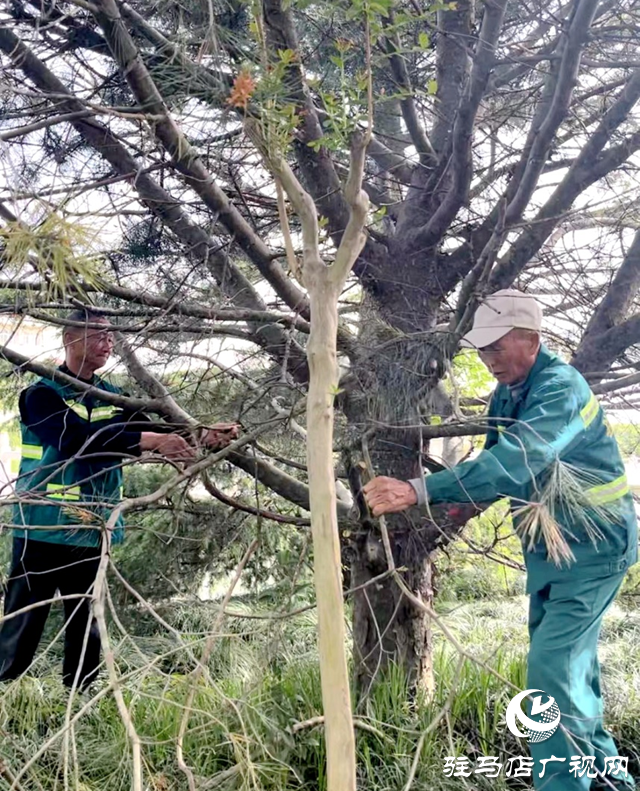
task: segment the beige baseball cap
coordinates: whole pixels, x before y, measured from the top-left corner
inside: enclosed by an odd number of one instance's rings
[[[536,299],[529,295],[514,289],[505,289],[488,296],[482,301],[475,314],[472,329],[462,338],[461,346],[480,349],[494,343],[513,329],[518,328],[540,332],[542,325],[542,310]]]

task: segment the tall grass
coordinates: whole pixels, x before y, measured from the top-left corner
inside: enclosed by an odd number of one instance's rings
[[[324,788],[324,751],[322,726],[312,721],[322,713],[320,685],[314,650],[315,617],[311,611],[289,621],[263,623],[252,619],[233,619],[217,643],[210,662],[210,677],[198,685],[185,744],[185,757],[202,784],[198,788],[249,789],[256,791],[287,791]],[[449,710],[424,741],[411,788],[419,791],[466,788],[462,780],[443,776],[444,756],[455,754],[473,759],[481,755],[498,755],[503,760],[526,751],[505,729],[504,714],[511,691],[484,666],[460,660],[449,644],[438,637],[434,657],[439,690],[434,700],[411,699],[405,676],[392,665],[360,709],[357,732],[359,787],[371,791],[401,791],[406,784],[421,736],[445,705]],[[187,791],[187,781],[176,765],[175,746],[193,662],[188,652],[165,634],[149,634],[119,643],[117,654],[121,673],[133,673],[125,683],[125,697],[144,745],[145,773],[148,791]],[[39,676],[4,686],[0,694],[0,757],[14,774],[41,746],[64,726],[68,696],[58,680],[59,669],[51,665],[42,668]],[[130,791],[129,744],[112,697],[104,696],[78,720],[69,739],[67,788],[77,791]],[[522,689],[525,683],[526,603],[523,596],[494,603],[487,601],[458,606],[446,618],[470,652]],[[612,725],[626,752],[634,758],[640,739],[640,669],[636,660],[640,646],[640,613],[615,606],[605,621],[602,656],[605,692]],[[37,761],[21,782],[21,789],[65,790],[63,741],[59,738]],[[173,609],[173,622],[191,648],[196,650],[211,619],[210,607],[189,605]],[[506,789],[504,776],[490,780],[473,774],[471,787]],[[88,700],[83,696],[72,703],[76,713]],[[6,791],[11,785],[0,773],[0,789]],[[149,668],[148,659],[163,657]]]

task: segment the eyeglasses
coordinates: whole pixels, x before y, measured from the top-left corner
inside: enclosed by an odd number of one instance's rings
[[[86,338],[87,340],[96,343],[101,343],[105,341],[109,342],[112,346],[114,343],[114,338],[112,332],[108,330],[102,330],[94,331],[96,330],[91,330],[87,333]]]
[[[506,350],[502,346],[495,344],[491,344],[487,346],[478,349],[478,354],[481,356],[495,356],[505,352]]]

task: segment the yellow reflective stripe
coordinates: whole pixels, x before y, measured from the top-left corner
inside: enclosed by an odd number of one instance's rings
[[[586,429],[593,421],[597,417],[600,408],[599,403],[595,395],[593,393],[585,407],[581,410],[580,415]]]
[[[47,496],[55,499],[74,500],[76,501],[81,499],[80,486],[67,486],[63,484],[48,483],[46,488]]]
[[[113,417],[120,412],[122,412],[120,408],[113,405],[102,407],[96,407],[92,409],[90,417],[90,421],[95,421],[109,419]]]
[[[619,499],[628,494],[630,490],[626,476],[625,474],[608,483],[593,487],[587,490],[587,497],[592,505],[603,505]]]
[[[71,400],[67,400],[66,402],[69,408],[75,412],[78,416],[85,420],[89,421],[89,414],[86,406],[75,401]]]
[[[22,444],[21,452],[22,458],[27,459],[34,459],[38,460],[42,459],[43,451],[43,446],[26,444]]]

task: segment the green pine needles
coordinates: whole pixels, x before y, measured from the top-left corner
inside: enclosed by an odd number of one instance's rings
[[[512,510],[517,533],[526,544],[530,552],[538,542],[544,542],[550,559],[558,566],[574,562],[575,558],[567,539],[578,541],[589,540],[595,545],[604,538],[599,525],[614,518],[619,505],[619,498],[605,503],[600,495],[603,485],[602,480],[594,474],[578,468],[557,458],[549,469],[545,482],[538,488],[538,501],[524,503]],[[579,530],[572,530],[568,525],[579,526]]]

